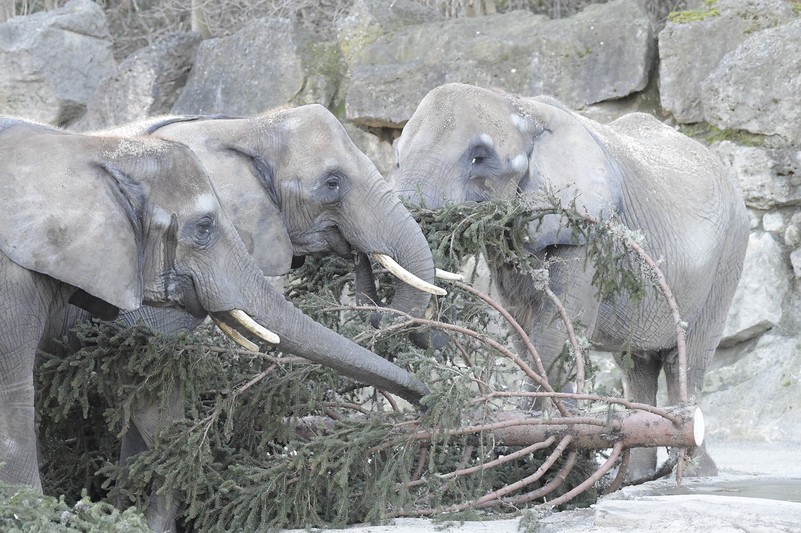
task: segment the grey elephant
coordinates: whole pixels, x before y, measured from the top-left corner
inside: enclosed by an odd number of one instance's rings
[[[266,275],[275,276],[287,273],[294,261],[305,255],[338,255],[349,258],[358,257],[356,268],[357,285],[368,299],[377,300],[369,257],[373,257],[397,275],[391,307],[418,316],[427,306],[431,293],[444,294],[444,290],[434,286],[434,265],[430,248],[420,228],[369,158],[356,147],[338,119],[323,106],[314,104],[273,111],[247,118],[184,116],[158,117],[95,133],[153,137],[180,142],[190,147],[202,162],[224,207],[260,268]],[[173,401],[167,402],[169,412],[166,418],[159,408],[164,403],[158,398],[141,398],[132,413],[132,424],[122,439],[122,462],[153,445],[159,425],[182,414],[180,390],[176,390]],[[143,323],[166,334],[194,327],[200,322],[180,310],[143,308],[120,315],[126,323]],[[175,507],[167,504],[167,498],[153,496],[148,509],[148,522],[156,530],[170,530],[174,521]]]
[[[374,299],[373,279],[367,256],[371,256],[403,281],[395,285],[392,308],[417,315],[427,306],[431,294],[445,294],[444,290],[433,285],[435,271],[431,253],[422,231],[369,158],[357,148],[337,118],[322,105],[312,104],[293,108],[275,110],[250,118],[186,116],[158,117],[108,130],[99,134],[144,135],[180,142],[190,147],[200,159],[241,237],[263,272],[271,277],[286,274],[293,263],[306,255],[338,255],[351,258],[358,255],[357,284]]]
[[[49,339],[60,338],[78,314],[74,305],[105,318],[113,318],[118,310],[133,310],[142,304],[179,307],[198,319],[208,314],[231,336],[242,341],[253,333],[284,350],[326,365],[354,379],[392,391],[416,403],[429,389],[408,372],[315,322],[288,303],[269,283],[247,250],[218,199],[197,156],[183,144],[157,139],[80,135],[12,118],[0,118],[0,286],[2,290],[0,313],[0,482],[22,484],[41,490],[38,468],[34,406],[33,366],[37,347],[48,348]]]
[[[549,97],[522,98],[463,84],[448,84],[429,91],[405,126],[397,144],[396,192],[434,208],[449,202],[484,201],[492,197],[509,198],[518,193],[533,199],[546,188],[553,190],[565,205],[575,199],[578,211],[604,221],[614,213],[627,227],[644,232],[648,255],[663,260],[662,268],[687,325],[688,393],[692,401],[700,401],[704,374],[718,344],[742,268],[749,229],[748,215],[738,190],[725,174],[717,158],[705,147],[646,114],[633,112],[605,126],[576,114]],[[563,223],[559,215],[549,215],[529,225],[530,253],[549,267],[550,288],[564,303],[571,317],[587,326],[587,337],[600,350],[633,356],[633,367],[625,373],[624,388],[629,399],[655,406],[658,374],[665,370],[670,404],[679,404],[676,326],[666,302],[655,289],[636,305],[627,295],[602,300],[592,285],[593,266],[585,260],[587,247]],[[507,264],[495,264],[494,277],[502,301],[531,336],[547,368],[563,350],[567,334],[549,300],[535,288],[532,279]],[[655,472],[656,449],[632,449],[629,473],[634,479]],[[697,453],[701,473],[715,473],[715,464],[701,448]],[[556,374],[548,374],[553,385]]]

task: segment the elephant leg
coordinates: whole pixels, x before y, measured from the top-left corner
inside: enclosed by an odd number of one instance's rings
[[[591,338],[596,322],[600,304],[595,295],[596,289],[592,284],[593,270],[592,265],[585,261],[584,248],[575,246],[562,246],[548,254],[549,287],[558,300],[558,304],[546,295],[544,291],[536,289],[531,278],[507,267],[501,268],[496,280],[499,291],[507,308],[528,334],[542,361],[546,371],[549,384],[557,391],[573,392],[573,385],[570,379],[569,367],[561,357],[568,338],[567,328],[559,313],[558,305],[562,306],[577,333],[586,332],[586,337]],[[527,353],[520,343],[517,347],[520,354]],[[539,406],[541,402],[535,402],[535,407]]]
[[[178,383],[170,387],[165,403],[167,409],[162,409],[162,401],[158,398],[146,397],[136,401],[132,407],[132,424],[123,435],[120,452],[120,462],[124,467],[131,457],[154,446],[159,432],[166,424],[183,416],[183,387]],[[170,532],[175,531],[176,527],[175,521],[179,502],[174,494],[157,494],[161,486],[155,481],[151,490],[147,509],[145,513],[148,525],[155,533]]]
[[[625,396],[630,401],[652,405],[656,405],[656,401],[658,386],[658,378],[663,365],[662,358],[658,352],[640,352],[630,354],[631,360],[629,364],[623,360],[624,357],[616,356],[617,364],[623,368],[631,367],[624,374],[623,380]],[[653,474],[656,470],[657,458],[657,448],[635,448],[630,451],[629,468],[629,479],[634,480]]]
[[[688,360],[687,385],[688,401],[692,403],[700,403],[700,397],[703,384],[703,372],[714,354],[714,348],[705,350],[701,348],[699,352],[691,351],[697,349],[692,335],[687,335]],[[706,450],[705,443],[691,452],[692,462],[685,471],[686,475],[695,476],[713,476],[718,474],[717,466]],[[665,362],[665,372],[668,390],[669,404],[676,405],[681,403],[678,384],[679,378],[678,351],[673,351]],[[694,361],[693,354],[698,354]]]
[[[14,485],[27,485],[40,492],[42,491],[37,453],[37,440],[35,424],[33,369],[36,347],[34,340],[21,344],[9,343],[4,334],[0,339],[0,403],[0,481]],[[14,335],[30,337],[34,328],[25,327],[22,331],[15,328]]]
[[[172,421],[184,417],[183,402],[184,395],[182,383],[176,382],[161,392],[168,396],[164,399],[158,396],[147,396],[137,399],[131,407],[131,425],[121,438],[120,459],[121,465],[125,466],[131,457],[153,447],[156,442],[158,432]],[[143,307],[135,311],[122,313],[119,318],[124,324],[131,325],[141,323],[163,333],[172,334],[197,327],[202,321],[179,309]],[[151,491],[146,516],[149,527],[157,532],[175,531],[175,522],[178,504],[177,497],[169,494],[158,494],[159,484],[154,482]]]
[[[171,387],[165,402],[166,410],[162,408],[162,401],[158,398],[148,396],[135,401],[131,408],[131,423],[128,429],[122,434],[119,461],[122,467],[126,467],[131,458],[140,453],[152,448],[155,444],[160,429],[170,422],[183,416],[182,400],[183,396],[182,386],[178,383]],[[176,527],[175,521],[179,502],[173,494],[157,494],[161,486],[155,481],[151,488],[148,504],[145,513],[148,525],[156,533],[175,531]],[[117,502],[118,506],[122,506],[122,502]]]
[[[48,316],[56,299],[63,294],[59,291],[60,284],[51,278],[27,270],[10,261],[6,256],[0,253],[0,313],[4,323],[0,330],[0,481],[10,484],[30,486],[41,493],[42,488],[40,479],[35,420],[33,372],[37,348],[46,329]]]
[[[720,309],[728,310],[728,305],[722,306],[710,306],[712,311],[701,316],[686,336],[688,362],[687,363],[687,393],[689,402],[700,405],[705,373],[714,356],[725,322],[726,315]],[[714,461],[708,453],[705,442],[693,452],[691,465],[686,471],[688,475],[707,476],[713,476],[718,474],[718,469]],[[666,360],[665,365],[669,401],[672,405],[681,403],[678,384],[679,379],[678,353],[674,351]],[[716,295],[714,287],[712,295]]]

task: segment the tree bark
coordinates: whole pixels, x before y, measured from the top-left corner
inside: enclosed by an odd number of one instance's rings
[[[677,425],[660,415],[643,411],[632,411],[596,420],[603,423],[559,423],[563,421],[570,421],[570,418],[547,420],[532,419],[515,412],[501,412],[495,418],[507,426],[493,429],[492,433],[499,443],[509,446],[523,446],[542,441],[553,435],[558,437],[569,435],[573,437],[571,444],[573,448],[590,449],[606,449],[611,447],[617,442],[621,442],[623,448],[644,447],[685,447],[692,448],[702,445],[704,437],[704,421],[700,409],[694,406],[671,409],[671,413],[681,422]]]
[[[656,413],[634,410],[600,416],[579,416],[547,419],[529,416],[517,411],[499,412],[490,420],[481,423],[441,432],[453,435],[466,435],[490,432],[498,445],[513,446],[528,446],[545,441],[552,437],[559,439],[570,435],[570,448],[577,449],[598,450],[611,448],[619,442],[623,449],[638,447],[667,447],[694,448],[704,443],[704,420],[700,409],[696,406],[670,408],[670,414],[678,423]],[[331,429],[333,421],[328,417],[315,416],[301,418],[296,426],[296,433],[302,438],[308,438]],[[433,438],[432,433],[417,431],[414,437],[421,440]]]

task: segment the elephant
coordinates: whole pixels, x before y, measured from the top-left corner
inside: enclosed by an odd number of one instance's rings
[[[521,195],[537,205],[546,189],[554,192],[564,207],[574,200],[577,211],[603,222],[614,216],[627,227],[645,234],[645,252],[658,261],[677,302],[686,330],[688,366],[687,387],[689,399],[699,403],[705,371],[716,350],[741,272],[749,231],[749,219],[739,191],[723,170],[720,161],[707,148],[646,113],[629,113],[606,125],[584,118],[548,96],[523,97],[463,84],[446,84],[429,91],[408,120],[396,145],[396,167],[390,177],[398,194],[430,208]],[[642,301],[635,303],[629,294],[602,297],[592,283],[594,268],[587,258],[588,240],[574,234],[558,214],[550,214],[527,225],[527,251],[534,262],[547,267],[550,287],[577,323],[585,324],[587,338],[597,349],[614,353],[622,367],[624,353],[633,359],[624,377],[624,394],[631,400],[656,406],[659,373],[665,371],[669,404],[680,403],[676,323],[659,291],[651,289]],[[547,369],[556,361],[568,337],[552,302],[536,288],[533,278],[510,265],[495,261],[492,274],[501,300],[533,340]],[[656,448],[631,449],[629,475],[633,480],[655,473]],[[698,473],[714,474],[717,468],[702,446],[695,451]],[[548,380],[559,390],[556,371],[550,371]]]
[[[0,124],[0,285],[3,294],[0,300],[0,466],[0,481],[13,485],[27,485],[41,492],[35,426],[33,368],[37,349],[63,336],[79,314],[78,307],[104,319],[113,319],[120,310],[131,311],[142,305],[179,308],[197,319],[209,316],[233,339],[245,342],[252,334],[276,345],[280,350],[302,356],[362,382],[388,390],[416,404],[430,391],[420,380],[385,359],[339,335],[300,312],[269,283],[237,233],[198,157],[186,145],[161,139],[79,134],[11,117],[1,117]]]
[[[433,285],[435,272],[431,251],[419,226],[369,158],[357,148],[338,119],[323,105],[312,104],[291,108],[282,108],[251,117],[160,116],[93,133],[97,134],[153,137],[185,144],[198,156],[246,247],[265,276],[283,275],[306,254],[356,257],[356,284],[366,299],[378,303],[369,255],[403,279],[395,284],[391,308],[420,316],[429,302],[431,293],[443,295],[445,291]],[[177,388],[173,401],[167,401],[167,415],[160,410],[161,399],[141,398],[132,414],[133,425],[122,436],[121,462],[153,445],[156,430],[167,420],[181,416],[180,392]],[[145,307],[120,315],[125,324],[143,323],[166,334],[195,327],[199,322],[190,315],[174,309],[152,309]],[[152,497],[148,510],[149,525],[156,530],[171,530],[176,510],[163,497]],[[418,344],[426,339],[414,338]]]
[[[433,285],[435,272],[432,256],[422,231],[369,158],[357,148],[338,119],[323,105],[310,104],[292,108],[282,108],[248,118],[189,116],[157,117],[99,132],[129,136],[146,135],[183,143],[190,147],[200,159],[243,241],[266,276],[284,275],[306,255],[338,255],[344,257],[357,257],[357,286],[378,304],[368,254],[405,282],[396,283],[391,307],[418,316],[428,305],[430,294],[444,295],[445,291]]]

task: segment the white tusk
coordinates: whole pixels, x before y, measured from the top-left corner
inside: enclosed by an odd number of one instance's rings
[[[437,278],[449,281],[464,281],[464,276],[461,274],[451,272],[437,268],[435,270],[435,274]]]
[[[260,325],[243,311],[238,309],[234,309],[229,312],[230,316],[242,325],[246,329],[267,342],[274,344],[280,343],[280,339],[278,335]]]
[[[224,322],[212,317],[213,320],[216,325],[223,333],[245,349],[255,352],[259,352],[259,347],[257,345],[246,338],[233,328]]]
[[[418,289],[428,293],[440,296],[447,296],[447,291],[423,280],[419,278],[402,267],[393,259],[386,255],[375,253],[371,256],[392,274],[402,281]]]

